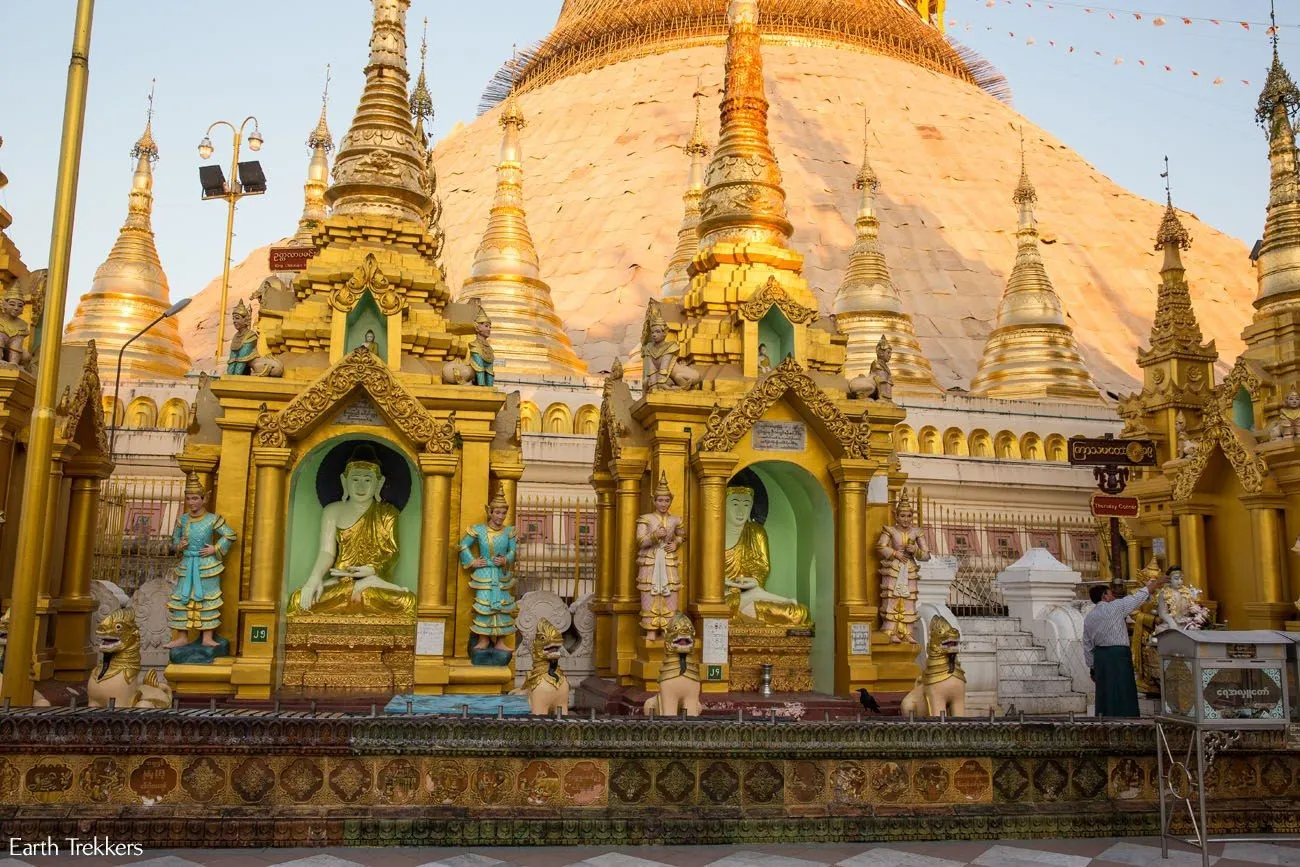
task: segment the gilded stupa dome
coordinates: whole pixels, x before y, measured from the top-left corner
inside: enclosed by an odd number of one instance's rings
[[[760,16],[771,144],[781,167],[794,249],[805,256],[804,273],[828,316],[855,243],[863,109],[871,113],[871,163],[879,181],[879,246],[939,387],[970,388],[1017,256],[1016,216],[1007,206],[1021,175],[1021,132],[1041,204],[1036,211],[1043,260],[1089,372],[1101,390],[1130,392],[1138,381],[1136,360],[1150,333],[1161,266],[1150,237],[1165,207],[1119,187],[1062,142],[1018,114],[996,91],[996,79],[897,0],[764,0]],[[575,349],[592,371],[607,370],[617,356],[625,359],[638,343],[647,299],[660,296],[682,221],[697,89],[704,91],[704,135],[716,143],[727,0],[568,0],[554,34],[526,57],[517,93],[529,123],[525,171],[529,227],[557,313]],[[441,140],[436,149],[448,285],[459,286],[469,277],[495,195],[500,105]],[[1256,290],[1247,246],[1183,212],[1198,245],[1187,263],[1192,300],[1209,339],[1216,340],[1224,359],[1237,356]],[[214,321],[211,286],[185,313],[190,353],[200,358],[211,352],[212,331],[193,324]],[[258,250],[233,274],[231,297],[247,297],[265,276],[266,251]],[[877,45],[862,35],[874,26],[890,35]],[[639,29],[647,37],[638,48],[621,34]],[[676,10],[671,28],[653,13]]]

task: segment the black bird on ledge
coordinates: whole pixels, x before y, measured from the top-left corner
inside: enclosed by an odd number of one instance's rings
[[[858,691],[860,701],[864,709],[873,713],[881,713],[881,709],[875,698],[864,688],[859,688]]]

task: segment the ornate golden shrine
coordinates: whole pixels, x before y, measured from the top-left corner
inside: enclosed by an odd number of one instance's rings
[[[228,694],[263,700],[281,688],[440,692],[503,692],[513,678],[506,665],[472,665],[469,657],[472,594],[452,543],[470,523],[482,522],[490,494],[500,485],[513,511],[515,484],[523,470],[517,431],[517,399],[490,387],[469,385],[447,372],[465,359],[477,306],[452,304],[440,263],[442,237],[432,160],[406,102],[405,4],[376,1],[366,84],[352,128],[344,139],[325,198],[332,215],[314,225],[310,240],[318,252],[290,286],[272,276],[261,289],[260,344],[281,364],[284,377],[228,374],[203,383],[180,465],[216,493],[210,505],[238,534],[224,564],[220,636],[230,640],[231,655],[206,664],[171,664],[165,674],[179,694]],[[335,451],[368,442],[400,469],[395,583],[415,596],[415,618],[318,612],[287,618],[288,599],[302,584],[321,531],[312,522],[325,504],[319,484]]]
[[[765,644],[794,657],[824,658],[822,690],[842,693],[860,686],[900,695],[910,688],[917,672],[914,650],[890,644],[874,632],[878,618],[877,568],[872,545],[888,516],[888,502],[868,503],[867,488],[874,476],[886,476],[890,487],[902,485],[891,434],[905,412],[889,400],[850,399],[843,371],[845,337],[818,315],[816,298],[801,275],[802,257],[790,247],[781,177],[765,133],[767,110],[754,2],[732,2],[721,134],[702,197],[698,249],[688,269],[690,284],[682,296],[649,306],[644,334],[645,393],[635,398],[618,367],[605,384],[592,481],[597,493],[596,674],[634,688],[656,689],[662,642],[643,631],[638,593],[637,516],[650,511],[654,481],[664,477],[675,497],[673,510],[686,518],[686,539],[677,555],[681,586],[678,605],[697,620],[704,692],[754,687]],[[762,474],[764,484],[819,512],[824,521],[787,516],[784,533],[797,535],[818,566],[801,566],[797,599],[815,620],[815,632],[748,620],[734,613],[724,585],[727,487],[741,470]],[[785,688],[812,688],[812,673],[804,663],[806,681],[782,671]],[[795,545],[793,535],[771,545]]]
[[[1125,435],[1156,440],[1161,466],[1141,473],[1128,490],[1140,499],[1140,517],[1130,522],[1139,537],[1164,539],[1166,563],[1182,566],[1188,584],[1203,592],[1206,605],[1233,629],[1261,629],[1298,628],[1293,600],[1300,595],[1300,555],[1291,544],[1300,532],[1300,420],[1300,331],[1296,326],[1300,312],[1300,183],[1296,173],[1294,115],[1300,104],[1300,94],[1275,53],[1256,116],[1270,138],[1271,187],[1266,227],[1256,262],[1259,284],[1254,321],[1242,332],[1247,349],[1217,386],[1214,367],[1219,356],[1213,343],[1204,344],[1192,304],[1181,256],[1192,242],[1170,201],[1159,229],[1155,248],[1165,254],[1149,349],[1138,357],[1144,372],[1144,388],[1120,403]]]

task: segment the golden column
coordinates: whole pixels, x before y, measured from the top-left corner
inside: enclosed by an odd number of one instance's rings
[[[1178,519],[1174,518],[1163,525],[1165,544],[1166,565],[1182,565],[1181,551],[1180,526]]]
[[[594,598],[592,607],[595,618],[595,655],[596,675],[602,677],[614,677],[616,673],[615,655],[616,643],[613,639],[612,600],[617,561],[615,541],[615,485],[613,477],[608,471],[596,470],[590,479],[597,496],[596,549],[598,555]]]
[[[836,521],[837,552],[836,563],[835,638],[836,692],[843,693],[874,681],[876,673],[870,653],[870,638],[878,608],[868,602],[871,580],[876,573],[871,557],[868,537],[867,489],[874,472],[874,463],[868,460],[843,458],[831,463],[829,470],[836,485],[838,497]]]
[[[68,453],[76,449],[75,445],[65,443],[54,446],[47,479],[47,507],[43,530],[41,558],[38,573],[44,577],[44,585],[37,600],[34,665],[33,674],[39,681],[53,676],[55,669],[54,625],[60,610],[63,556],[64,551],[61,547],[56,551],[55,538],[64,539],[66,535],[66,526],[61,519],[66,517],[64,510],[64,461]]]
[[[612,463],[616,481],[617,534],[614,541],[617,547],[614,591],[610,607],[615,645],[613,658],[614,672],[622,684],[627,685],[637,653],[640,634],[639,614],[640,610],[639,595],[636,585],[636,522],[641,510],[641,485],[648,462],[647,457],[633,457],[626,455],[632,449],[624,449],[624,455]]]
[[[276,688],[275,665],[276,649],[279,645],[280,611],[283,585],[287,471],[292,459],[292,449],[285,447],[256,446],[251,450],[255,469],[255,496],[252,541],[252,573],[248,599],[239,603],[240,621],[237,634],[238,649],[230,680],[239,699],[268,699]]]
[[[1205,530],[1204,524],[1207,507],[1184,503],[1175,505],[1172,512],[1178,517],[1179,537],[1179,548],[1182,558],[1181,564],[1187,582],[1204,593],[1207,589]]]
[[[101,481],[111,474],[112,464],[105,459],[92,461],[77,461],[73,472],[68,510],[67,546],[65,551],[59,615],[55,621],[55,678],[82,681],[94,663],[95,654],[89,643],[91,622],[90,615],[96,604],[89,593]]]
[[[694,593],[691,608],[696,616],[701,652],[706,621],[712,619],[728,620],[731,612],[724,600],[724,578],[726,523],[726,487],[738,461],[738,456],[729,453],[700,451],[692,457],[691,465],[698,480],[700,517],[699,538],[694,548],[696,555],[692,586]],[[705,692],[726,692],[729,688],[729,664],[723,662],[720,680],[706,680],[702,687]]]
[[[1286,506],[1285,496],[1280,495],[1247,495],[1240,499],[1250,514],[1256,555],[1255,570],[1258,585],[1253,589],[1254,601],[1245,605],[1249,629],[1284,630],[1286,621],[1292,618],[1295,610],[1293,603],[1288,599],[1286,575],[1283,566],[1286,549],[1282,529],[1280,510]]]
[[[449,668],[446,662],[447,633],[452,627],[453,608],[447,603],[448,572],[452,532],[450,519],[451,497],[451,484],[457,468],[457,456],[453,454],[435,454],[423,453],[417,457],[423,480],[423,499],[426,517],[422,524],[417,612],[420,622],[441,624],[443,640],[434,647],[421,647],[417,638],[414,678],[416,694],[441,694],[450,680]]]
[[[35,631],[35,612],[41,577],[40,568],[49,490],[45,483],[52,457],[59,364],[65,309],[88,80],[88,57],[95,0],[78,0],[68,75],[50,249],[50,262],[43,331],[53,337],[42,342],[39,355],[36,398],[29,435],[10,621],[8,645],[3,674],[3,696],[18,706],[30,705],[32,699],[31,660]]]

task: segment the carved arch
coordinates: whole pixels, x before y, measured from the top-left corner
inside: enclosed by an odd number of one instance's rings
[[[573,428],[572,414],[568,406],[564,403],[556,402],[548,406],[543,416],[542,423],[543,432],[549,434],[569,434]]]
[[[787,358],[754,386],[730,412],[724,412],[716,406],[699,445],[700,451],[729,452],[777,400],[791,394],[834,454],[852,458],[867,458],[870,454],[870,428],[867,423],[854,421],[843,414],[793,357]]]
[[[908,425],[904,424],[900,424],[894,429],[893,438],[895,446],[895,450],[899,453],[918,453],[919,447],[917,436],[914,430]]]
[[[600,416],[599,410],[596,406],[588,404],[579,408],[574,420],[573,433],[581,435],[594,435],[598,432]]]
[[[969,456],[969,448],[965,434],[959,428],[951,427],[944,432],[943,439],[943,454],[951,456]]]
[[[171,398],[164,403],[160,411],[158,424],[160,428],[168,430],[184,430],[188,427],[190,416],[190,406],[183,398]]]
[[[535,403],[526,400],[520,402],[520,428],[522,433],[541,433],[543,429],[541,412]]]
[[[761,320],[773,306],[777,306],[789,321],[794,324],[806,324],[815,320],[818,314],[815,309],[804,307],[790,297],[782,286],[772,277],[751,298],[741,304],[739,309],[742,318],[754,322]]]
[[[264,447],[286,447],[289,441],[301,439],[331,415],[350,394],[357,390],[364,391],[388,422],[415,445],[433,453],[449,454],[454,450],[454,418],[441,421],[426,410],[420,403],[396,378],[384,362],[364,345],[350,353],[340,362],[313,382],[278,413],[271,412],[264,404],[258,419],[256,436],[257,444]]]
[[[939,432],[937,428],[933,426],[925,426],[919,432],[918,436],[920,453],[928,455],[939,455],[943,453],[943,446]]]
[[[125,427],[129,429],[155,429],[158,425],[158,409],[156,403],[150,398],[146,396],[138,396],[130,401],[125,414],[126,418]]]
[[[1173,501],[1185,501],[1192,496],[1205,473],[1216,449],[1222,452],[1245,491],[1250,494],[1263,493],[1271,474],[1266,463],[1256,452],[1252,435],[1224,419],[1222,407],[1205,415],[1199,444],[1189,463],[1175,478],[1172,493]]]
[[[98,369],[98,354],[94,339],[88,341],[84,351],[82,370],[74,391],[70,385],[65,390],[56,408],[57,413],[64,417],[60,435],[67,442],[78,440],[82,443],[84,453],[91,452],[91,443],[103,457],[111,456],[104,414],[105,404],[112,399],[103,395]],[[89,433],[91,442],[86,441],[84,433]],[[120,403],[116,403],[116,410],[121,413]]]

